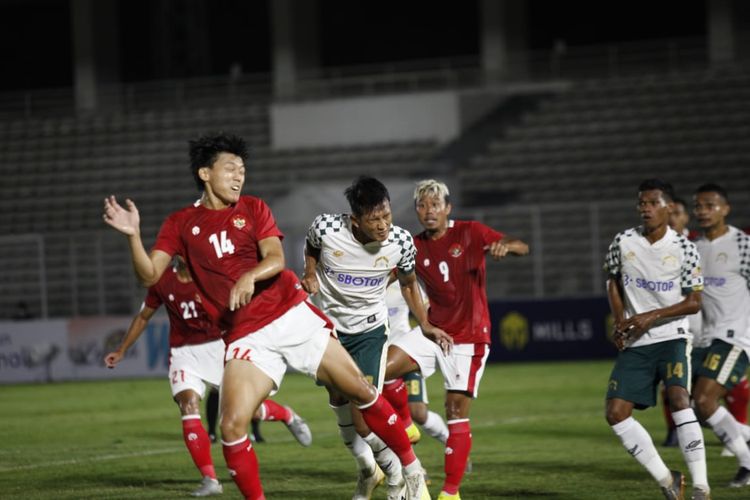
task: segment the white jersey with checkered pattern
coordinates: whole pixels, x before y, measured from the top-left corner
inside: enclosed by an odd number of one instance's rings
[[[699,255],[694,243],[669,228],[660,240],[652,244],[643,236],[641,227],[635,227],[619,233],[609,247],[605,263],[605,269],[610,276],[620,280],[624,294],[625,317],[670,306],[682,301],[687,293],[701,290],[703,286]],[[637,347],[680,338],[689,338],[688,320],[684,315],[657,321],[650,329],[628,347]]]
[[[322,214],[315,219],[308,231],[307,242],[311,247],[321,250],[317,270],[320,292],[312,297],[313,302],[329,316],[339,331],[350,334],[362,333],[384,324],[388,319],[388,310],[386,304],[386,289],[390,272],[394,267],[407,274],[414,273],[416,252],[410,232],[397,226],[392,226],[387,240],[383,242],[374,241],[363,245],[353,236],[350,216],[343,214]]]
[[[702,301],[703,323],[703,335],[711,339],[717,338],[742,348],[750,355],[750,293],[750,237],[742,231],[732,226],[728,226],[729,231],[713,240],[702,237],[695,242],[700,254],[705,284]]]

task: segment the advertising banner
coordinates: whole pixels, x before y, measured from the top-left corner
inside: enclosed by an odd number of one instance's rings
[[[0,383],[33,382],[45,382],[67,378],[71,370],[71,365],[67,355],[67,320],[35,321],[0,321]]]
[[[515,361],[562,360],[612,358],[616,357],[616,349],[610,340],[611,334],[611,317],[606,297],[605,298],[573,299],[493,302],[489,304],[493,331],[491,351],[489,361]]]

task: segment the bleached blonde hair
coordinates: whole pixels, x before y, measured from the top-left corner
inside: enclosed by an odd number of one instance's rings
[[[425,196],[433,197],[443,199],[447,205],[449,202],[449,190],[445,183],[432,179],[427,179],[418,182],[414,191],[414,201],[416,203]]]

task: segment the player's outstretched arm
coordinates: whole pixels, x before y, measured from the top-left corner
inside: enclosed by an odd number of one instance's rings
[[[136,342],[145,329],[149,321],[154,314],[156,310],[146,306],[144,304],[138,314],[133,318],[126,334],[117,350],[109,353],[105,356],[104,361],[105,365],[112,370],[123,358],[128,349]]]
[[[509,254],[521,256],[527,255],[529,252],[529,248],[527,244],[521,240],[515,239],[504,238],[502,239],[491,243],[485,247],[490,255],[495,261],[503,258]]]
[[[228,308],[232,311],[236,310],[249,303],[253,295],[256,281],[262,281],[271,278],[279,273],[284,269],[285,261],[281,240],[278,237],[275,236],[262,239],[258,243],[261,258],[256,266],[242,275],[237,281],[230,291]]]
[[[318,293],[319,289],[319,283],[316,271],[320,256],[320,249],[312,246],[308,240],[305,249],[305,263],[303,275],[301,282],[304,290],[311,295]]]
[[[143,245],[140,234],[140,220],[138,211],[136,206],[130,199],[126,199],[126,208],[122,207],[117,201],[114,195],[104,199],[104,211],[103,218],[105,222],[119,232],[127,236],[133,267],[137,277],[144,286],[151,286],[157,282],[171,260],[171,256],[159,250],[152,252],[149,256]]]

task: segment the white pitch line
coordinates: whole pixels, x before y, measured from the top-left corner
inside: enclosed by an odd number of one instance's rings
[[[17,471],[30,470],[49,467],[54,467],[78,464],[88,462],[97,462],[103,460],[113,460],[125,458],[140,457],[174,453],[184,451],[184,448],[168,448],[170,449],[152,450],[119,454],[114,454],[102,455],[79,459],[73,459],[50,462],[44,462],[40,463],[5,467],[0,467],[0,473]]]

